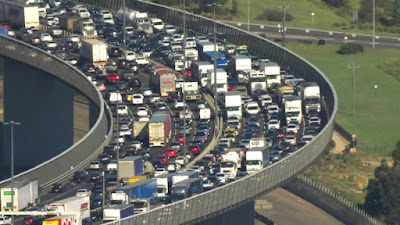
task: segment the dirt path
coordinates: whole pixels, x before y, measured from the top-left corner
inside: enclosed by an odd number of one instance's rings
[[[334,130],[333,134],[332,139],[335,143],[335,147],[331,150],[331,153],[335,154],[338,153],[343,152],[341,151],[345,150],[346,146],[349,145],[349,142],[335,130]]]

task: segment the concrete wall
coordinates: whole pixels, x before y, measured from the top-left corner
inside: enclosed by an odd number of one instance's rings
[[[55,156],[70,147],[73,143],[73,100],[75,91],[72,87],[57,79],[47,73],[9,58],[5,58],[4,77],[4,117],[5,121],[15,120],[23,124],[14,128],[14,139],[15,167],[17,171],[28,169]],[[0,154],[2,159],[10,159],[10,128],[5,126],[4,135],[4,144]],[[4,165],[9,167],[11,160],[3,160]]]

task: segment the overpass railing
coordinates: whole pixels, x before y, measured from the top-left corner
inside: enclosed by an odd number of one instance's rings
[[[154,225],[185,224],[199,222],[207,218],[223,213],[263,194],[282,184],[308,167],[312,162],[318,158],[331,139],[334,126],[334,121],[337,109],[337,98],[335,90],[323,73],[310,63],[296,54],[266,39],[243,31],[232,26],[216,22],[216,29],[219,38],[238,45],[247,45],[249,52],[262,58],[267,58],[278,63],[285,69],[307,80],[316,82],[320,85],[322,98],[328,108],[323,108],[329,115],[326,125],[318,135],[308,144],[290,156],[257,173],[215,189],[175,203],[121,220],[121,225],[136,224],[150,224]],[[183,11],[148,2],[127,0],[126,7],[141,11],[148,12],[151,16],[160,18],[167,23],[178,26],[183,25]],[[186,28],[196,32],[207,34],[213,32],[213,21],[207,18],[188,13],[186,17]],[[118,10],[122,5],[122,0],[80,0],[80,2],[114,10]]]
[[[106,144],[108,144],[112,136],[112,125],[113,127],[112,115],[107,105],[95,86],[90,82],[82,72],[58,58],[40,49],[15,39],[0,35],[0,55],[13,59],[46,72],[70,85],[79,91],[88,98],[92,105],[98,109],[99,115],[96,122],[86,135],[80,140],[68,149],[56,156],[14,177],[16,181],[20,180],[37,179],[43,191],[48,190],[51,185],[55,182],[66,180],[71,177],[76,170],[83,168],[101,152]],[[0,181],[0,187],[8,185],[11,179]]]

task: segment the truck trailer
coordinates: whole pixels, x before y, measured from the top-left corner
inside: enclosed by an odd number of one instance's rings
[[[106,65],[106,64],[108,60],[108,55],[107,51],[108,47],[107,43],[104,42],[96,39],[86,39],[82,41],[82,45],[80,49],[80,56],[88,63],[93,63],[94,66],[99,67]]]
[[[286,123],[289,124],[291,120],[295,120],[299,122],[297,123],[301,123],[303,118],[302,113],[302,101],[300,96],[291,95],[293,96],[284,97],[284,106],[286,118]]]
[[[156,65],[152,67],[153,73],[150,77],[150,82],[152,85],[156,90],[158,92],[163,96],[168,96],[168,93],[173,92],[175,92],[176,85],[175,80],[176,80],[176,76],[173,71],[169,68],[163,65]]]
[[[172,178],[172,183],[173,185],[181,181],[191,178],[197,178],[199,177],[199,173],[195,171],[186,171],[184,172],[179,172],[175,174],[174,175]]]
[[[136,176],[141,176],[144,172],[143,157],[141,156],[128,156],[130,157],[126,157],[119,160],[119,178],[124,184],[129,183],[129,179],[130,179]]]
[[[27,207],[31,204],[35,203],[39,198],[39,189],[38,180],[34,179],[35,180],[23,181],[19,181],[15,182],[13,186],[14,210],[19,211]],[[10,185],[5,187],[1,188],[1,210],[6,211],[11,210],[12,206],[12,190]]]
[[[171,198],[172,202],[178,201],[192,196],[196,194],[199,194],[203,192],[203,182],[202,178],[190,178],[174,184],[171,189]]]
[[[172,127],[171,116],[169,112],[170,111],[156,111],[151,117],[149,123],[149,147],[165,147],[172,135],[172,130],[171,125]]]
[[[247,83],[248,79],[248,76],[246,79],[244,72],[252,69],[251,60],[251,58],[247,56],[243,55],[231,55],[230,58],[228,66],[228,71],[231,75],[232,76],[237,78],[238,83],[245,84],[243,83]]]
[[[103,213],[103,223],[113,222],[114,221],[123,219],[127,217],[135,215],[134,214],[134,205],[130,204],[121,204],[117,205],[112,205],[106,208],[104,208]]]
[[[227,84],[227,73],[224,69],[220,68],[217,68],[216,72],[214,72],[214,69],[211,69],[207,70],[207,80],[208,78],[207,87],[211,92],[212,93],[214,93],[215,73],[217,78],[216,81],[216,89],[217,93],[226,93],[228,89]]]
[[[52,211],[55,213],[59,213],[67,215],[74,215],[79,224],[81,224],[83,219],[90,218],[90,196],[75,196],[64,199],[51,203],[50,204],[50,211]]]
[[[37,5],[28,5],[23,2],[11,1],[2,0],[0,3],[0,21],[6,21],[10,23],[14,26],[20,27],[31,28],[39,29],[39,10]]]
[[[206,61],[196,61],[191,64],[192,71],[192,75],[193,79],[197,81],[201,86],[202,87],[206,87],[208,81],[207,78],[207,70],[215,68],[214,67],[214,65]]]
[[[154,178],[157,182],[157,197],[163,197],[169,194],[170,194],[171,190],[172,182],[172,177],[176,174],[172,173],[167,173],[169,174],[162,174]]]
[[[79,221],[78,221],[76,216],[74,215],[61,215],[63,216],[59,216],[48,218],[44,221],[43,220],[42,225],[79,225],[83,224]]]
[[[315,109],[319,112],[321,111],[320,98],[320,88],[317,83],[313,82],[304,82],[300,84],[300,94],[302,99],[304,103],[304,111],[307,115],[310,109]]]

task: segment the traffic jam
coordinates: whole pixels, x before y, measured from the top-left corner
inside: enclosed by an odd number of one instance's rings
[[[1,0],[0,3],[4,10],[18,10],[25,16],[23,21],[13,21],[5,19],[0,27],[1,34],[15,38],[39,48],[78,68],[99,91],[109,106],[114,120],[114,137],[97,159],[89,164],[86,170],[76,171],[72,179],[64,183],[55,183],[46,197],[58,199],[28,210],[59,212],[55,217],[40,213],[23,218],[23,223],[27,225],[63,223],[74,218],[78,224],[86,224],[115,221],[190,197],[253,174],[295,152],[314,138],[321,129],[326,119],[322,116],[319,84],[296,77],[275,62],[250,54],[245,45],[236,45],[214,40],[205,35],[187,31],[185,36],[182,28],[166,24],[159,18],[152,18],[145,12],[123,9],[113,12],[95,7],[78,4],[71,0],[29,0],[27,4]],[[220,138],[215,146],[191,166],[186,166],[202,153],[215,137],[215,116],[222,116],[223,122]],[[74,189],[73,193],[67,195],[62,199],[55,197]],[[81,211],[82,204],[91,210]],[[213,115],[218,104],[219,115]],[[4,204],[2,200],[2,211],[7,209]]]

